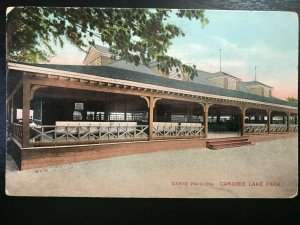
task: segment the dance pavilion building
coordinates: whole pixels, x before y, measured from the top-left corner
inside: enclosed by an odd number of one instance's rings
[[[205,141],[212,132],[234,133],[238,136],[269,136],[289,135],[298,131],[298,104],[278,99],[271,95],[272,88],[259,82],[244,82],[237,78],[222,72],[211,74],[198,70],[198,77],[194,82],[160,76],[154,69],[143,66],[137,66],[121,61],[112,61],[105,57],[99,60],[100,55],[95,50],[92,56],[88,54],[85,60],[85,65],[67,65],[8,63],[7,84],[7,106],[9,135],[11,139],[11,151],[21,169],[26,169],[135,153],[171,149],[205,146]],[[92,64],[93,60],[108,61],[104,64]]]

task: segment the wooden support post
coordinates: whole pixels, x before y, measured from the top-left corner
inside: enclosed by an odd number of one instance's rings
[[[22,79],[16,86],[15,88],[7,99],[7,120],[11,123],[15,122],[14,121],[14,99],[15,95],[19,90],[22,85]]]
[[[267,131],[269,135],[270,133],[270,128],[272,119],[271,112],[273,111],[269,110],[267,112],[268,116],[267,114]]]
[[[148,139],[149,141],[153,139],[153,128],[154,114],[154,110],[156,102],[162,98],[153,97],[153,96],[148,97],[144,96],[139,96],[142,98],[146,100],[148,108],[148,123],[149,127],[148,132]]]
[[[14,121],[14,97],[11,98],[10,110],[9,108],[10,114],[10,122],[13,123]]]
[[[6,108],[7,121],[11,122],[11,101],[7,101]]]
[[[290,113],[287,113],[287,121],[286,130],[287,128],[286,132],[289,132],[290,122],[289,121],[290,117]]]
[[[206,138],[208,135],[208,113],[210,105],[211,104],[205,103],[203,104],[204,116],[203,114],[204,125],[204,137]]]
[[[241,107],[241,136],[244,136],[245,124],[246,110],[246,108],[245,107]]]
[[[28,147],[29,145],[30,132],[29,127],[30,109],[30,86],[29,79],[28,81],[24,75],[23,80],[23,100],[22,119],[22,141],[22,147]]]
[[[148,139],[150,142],[153,138],[153,112],[154,106],[155,102],[154,104],[154,100],[153,96],[150,96],[149,99],[149,105],[148,110],[149,110],[148,114],[149,116],[148,115],[149,128]]]

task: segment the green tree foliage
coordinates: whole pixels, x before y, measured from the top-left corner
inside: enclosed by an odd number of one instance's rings
[[[287,101],[292,102],[296,102],[297,104],[298,101],[299,100],[293,97],[287,97],[287,99],[286,97]]]
[[[19,7],[14,9],[8,14],[7,23],[7,54],[8,60],[20,62],[39,62],[49,60],[55,53],[51,46],[52,41],[62,47],[66,40],[83,50],[90,44],[95,44],[95,40],[99,40],[109,45],[114,58],[117,57],[136,64],[142,63],[146,65],[151,61],[156,60],[158,68],[164,73],[168,74],[172,67],[179,67],[184,72],[189,73],[191,78],[197,75],[195,70],[195,66],[189,66],[184,64],[179,60],[167,55],[167,49],[172,43],[172,39],[176,37],[184,36],[184,32],[180,28],[173,24],[168,23],[167,19],[173,12],[172,10],[158,9],[124,9],[78,8],[53,8],[31,7]],[[203,26],[209,23],[202,10],[176,10],[176,17],[183,18],[194,19],[199,20],[199,25]]]

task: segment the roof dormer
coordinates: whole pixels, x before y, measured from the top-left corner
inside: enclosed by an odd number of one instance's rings
[[[238,83],[241,79],[227,73],[220,71],[218,72],[210,74],[213,75],[208,79],[216,86],[221,87],[226,89],[237,90],[238,90],[239,86],[238,84],[237,86],[237,81]]]
[[[247,82],[241,82],[241,86],[243,91],[249,92],[255,94],[266,97],[271,97],[272,95],[272,91],[273,87],[270,86],[260,82],[256,81],[251,81]]]
[[[90,47],[87,52],[86,56],[83,62],[86,65],[105,65],[113,61],[113,59],[111,59],[111,53],[110,53],[108,48],[103,46],[97,45],[93,45],[95,46],[90,46]]]

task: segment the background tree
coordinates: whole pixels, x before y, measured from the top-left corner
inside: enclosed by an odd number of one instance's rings
[[[297,104],[298,101],[299,100],[293,97],[287,97],[287,99],[286,97],[287,101],[292,102],[296,102]]]
[[[180,60],[167,55],[167,49],[172,44],[171,40],[176,37],[184,36],[184,32],[176,25],[168,23],[168,18],[173,13],[180,18],[197,19],[202,26],[208,24],[207,18],[205,18],[203,10],[176,10],[176,11],[161,9],[112,9],[90,8],[53,8],[31,7],[19,7],[14,9],[8,14],[7,23],[7,54],[8,60],[20,62],[39,62],[49,60],[55,53],[52,47],[52,42],[63,47],[66,40],[83,51],[90,44],[94,44],[96,40],[100,40],[110,46],[110,51],[113,55],[113,58],[119,57],[121,59],[138,64],[142,63],[146,65],[155,59],[158,69],[167,74],[172,67],[178,67],[184,72],[189,74],[192,79],[196,76],[195,65],[191,66],[183,64]]]

